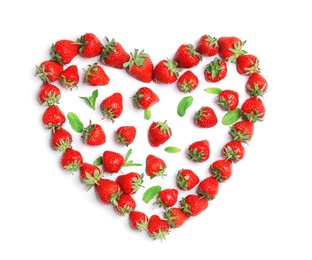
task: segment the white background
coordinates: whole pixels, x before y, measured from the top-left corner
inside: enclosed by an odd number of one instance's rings
[[[311,94],[310,66],[311,56],[309,36],[312,23],[307,1],[260,2],[240,1],[150,1],[62,1],[56,0],[52,2],[36,1],[13,1],[2,3],[1,28],[1,121],[1,136],[2,140],[0,201],[1,205],[0,230],[0,259],[104,259],[110,256],[132,259],[160,259],[171,255],[183,259],[202,257],[218,260],[233,259],[311,259],[312,226],[311,221],[311,133],[310,126]],[[128,52],[138,49],[143,49],[150,54],[154,63],[173,54],[176,48],[184,42],[196,43],[200,36],[207,33],[216,37],[235,36],[247,41],[245,50],[259,57],[263,75],[268,79],[269,87],[264,102],[267,110],[265,121],[257,123],[253,140],[247,148],[244,160],[235,165],[232,178],[226,183],[221,185],[217,197],[202,214],[188,221],[180,228],[172,231],[164,242],[154,241],[144,233],[137,232],[130,229],[127,217],[120,217],[108,206],[100,204],[92,191],[86,192],[76,175],[69,175],[61,169],[58,162],[61,155],[49,148],[49,132],[45,130],[41,122],[42,108],[36,100],[36,94],[41,83],[40,79],[34,77],[35,65],[48,58],[50,45],[61,38],[75,39],[89,31],[101,37],[114,38],[122,43]],[[98,119],[101,114],[88,114],[91,110],[79,102],[77,96],[90,94],[91,89],[84,86],[75,91],[65,93],[61,102],[64,112],[73,111],[79,113],[84,122],[88,122],[91,115]],[[118,88],[125,88],[124,93],[129,96],[142,84],[119,71],[108,69],[112,84],[101,90],[101,98]],[[143,135],[147,125],[142,118],[142,113],[132,110],[133,115],[130,119],[125,116],[116,124],[143,122],[138,129],[143,136],[133,148],[132,160],[141,161],[150,150]],[[206,133],[211,142],[212,154],[209,162],[197,168],[202,178],[207,173],[208,164],[216,157],[220,145],[212,130]],[[176,169],[189,166],[187,162],[180,159],[181,154],[165,155],[171,163],[171,182]],[[172,97],[175,92],[175,102],[183,97],[174,87],[158,86],[160,95],[169,92]],[[228,79],[217,86],[235,88],[232,84],[243,86],[241,77],[233,80],[230,73]],[[164,112],[159,104],[153,111],[153,119],[163,119]],[[179,130],[180,118],[171,119],[168,112],[168,119],[175,131]],[[198,102],[212,102],[211,95],[200,92]],[[107,146],[100,148],[94,153],[100,155],[105,148],[118,148],[109,140]],[[170,144],[185,147],[176,137]],[[84,151],[86,161],[91,161],[94,156]],[[108,132],[116,126],[103,122]],[[76,149],[88,149],[80,143],[75,142]],[[195,110],[197,105],[193,105],[187,113],[188,117]],[[155,154],[164,155],[161,148],[155,150]],[[188,131],[182,138],[192,140]],[[227,134],[221,134],[220,141],[226,140]],[[198,88],[211,86],[204,82]],[[234,73],[234,67],[230,65],[230,70]],[[170,181],[161,185],[171,185]],[[128,98],[126,106],[130,105]]]

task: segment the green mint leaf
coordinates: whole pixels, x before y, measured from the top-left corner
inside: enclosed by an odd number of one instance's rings
[[[93,91],[91,96],[89,97],[79,97],[86,102],[88,106],[92,108],[94,111],[95,109],[96,100],[98,96],[98,91],[97,89]]]
[[[151,110],[152,109],[148,108],[144,110],[144,117],[147,121],[148,120],[151,118]]]
[[[68,119],[71,126],[73,130],[79,133],[82,133],[84,128],[84,126],[82,122],[81,122],[79,118],[75,113],[71,112],[70,111],[67,115],[67,119]]]
[[[143,197],[143,201],[146,203],[150,202],[161,190],[162,189],[161,186],[157,185],[155,186],[153,186],[149,188],[144,192]]]
[[[230,125],[234,123],[239,120],[239,119],[241,116],[241,112],[239,108],[236,108],[236,109],[229,111],[223,116],[222,120],[222,124],[225,125]]]
[[[204,89],[207,93],[216,94],[222,93],[220,92],[223,91],[219,88],[213,87],[209,87],[205,89]]]
[[[181,149],[177,147],[171,146],[169,146],[164,149],[164,150],[169,153],[176,153],[181,151]]]
[[[93,163],[93,165],[97,166],[101,166],[103,163],[103,157],[101,156],[97,158],[96,158]]]
[[[178,115],[181,117],[183,117],[184,116],[187,109],[188,108],[192,105],[193,101],[193,97],[192,96],[189,96],[182,98],[178,105],[177,110]]]

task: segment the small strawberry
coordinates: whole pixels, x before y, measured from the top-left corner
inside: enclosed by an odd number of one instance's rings
[[[134,126],[121,126],[116,130],[115,135],[115,139],[117,143],[120,143],[125,145],[128,146],[133,143],[136,136],[136,127]]]
[[[101,177],[98,181],[98,185],[94,186],[95,188],[96,194],[99,201],[105,204],[107,204],[116,205],[117,201],[121,195],[122,194],[120,185],[115,181],[110,179],[102,178]]]
[[[190,144],[187,150],[187,154],[190,160],[196,162],[202,162],[207,161],[210,155],[210,144],[208,140],[204,139],[205,140],[201,140],[191,143],[193,144]]]
[[[40,104],[44,106],[48,106],[56,104],[59,104],[59,101],[61,97],[61,93],[60,89],[56,86],[52,84],[44,82],[40,87],[37,96],[37,98]]]
[[[219,188],[219,181],[213,176],[209,176],[200,181],[200,182],[197,188],[197,195],[208,200],[213,200],[216,196],[218,192]]]
[[[134,210],[129,213],[129,223],[130,227],[134,229],[135,230],[141,231],[143,230],[147,230],[148,222],[148,216],[144,213],[140,211]]]
[[[123,97],[121,93],[117,92],[116,92],[111,95],[107,97],[103,100],[102,101],[100,106],[101,110],[104,115],[103,119],[106,118],[108,118],[113,122],[120,116],[123,110]]]
[[[151,117],[151,105],[152,107],[155,103],[159,102],[159,98],[158,96],[151,88],[147,87],[142,87],[138,89],[135,94],[131,97],[133,101],[133,104],[136,108],[144,110],[144,115],[145,119],[150,119]]]
[[[217,42],[219,46],[219,55],[223,60],[231,62],[236,62],[238,56],[241,55],[248,53],[243,49],[245,42],[246,41],[242,42],[239,38],[232,36],[226,36],[218,38]]]
[[[181,69],[177,68],[177,62],[172,61],[172,60],[168,58],[162,60],[157,63],[154,69],[153,74],[153,80],[155,83],[162,84],[171,84],[175,82],[178,78],[181,71]]]
[[[103,46],[103,48],[100,59],[100,62],[105,65],[108,66],[119,69],[123,69],[123,64],[129,61],[130,59],[130,55],[126,52],[121,44],[114,39],[110,40],[106,37],[105,37],[107,44]]]
[[[130,56],[131,56],[130,60],[124,63],[123,66],[128,74],[138,80],[146,83],[150,83],[151,82],[153,78],[153,74],[154,66],[150,57],[149,54],[145,53],[143,49],[139,52],[138,48],[137,50],[136,48],[133,54],[131,51]]]
[[[173,58],[173,62],[176,62],[178,68],[190,68],[194,67],[199,64],[199,63],[202,59],[202,57],[200,53],[198,53],[192,44],[183,44],[179,46],[179,47],[176,51]]]
[[[103,174],[98,166],[84,162],[80,167],[80,179],[82,183],[86,184],[86,189],[89,190],[95,185],[99,185],[99,180],[102,178]]]
[[[185,190],[190,190],[196,186],[199,182],[200,180],[196,173],[193,171],[189,169],[182,169],[178,171],[176,182],[177,180],[177,185],[180,189]]]
[[[93,124],[90,120],[90,124],[86,127],[83,129],[81,137],[84,144],[86,144],[92,146],[98,146],[104,144],[106,141],[106,136],[104,131],[101,125],[94,123]]]
[[[164,218],[167,222],[170,227],[173,228],[177,228],[182,226],[189,218],[189,217],[181,208],[175,207],[171,207],[173,208],[167,209],[164,213]]]
[[[257,97],[251,97],[247,99],[246,99],[242,105],[241,108],[241,112],[243,120],[247,120],[252,122],[254,123],[257,121],[263,121],[265,114],[266,110],[264,105],[262,99]]]
[[[110,79],[109,77],[101,66],[96,63],[95,63],[91,65],[88,65],[88,69],[83,69],[85,73],[83,82],[86,83],[92,86],[103,86],[107,85],[110,81]]]
[[[118,182],[122,189],[123,193],[130,194],[134,194],[141,188],[143,183],[143,179],[144,175],[136,172],[128,172],[130,173],[120,175],[116,178],[116,182]]]
[[[81,154],[78,150],[73,149],[73,148],[70,147],[66,149],[62,156],[60,161],[61,165],[62,168],[71,173],[75,172],[73,171],[78,171],[80,167],[83,163],[83,158]]]
[[[156,200],[153,204],[158,206],[161,207],[167,208],[171,207],[175,205],[177,201],[179,192],[178,191],[177,189],[171,188],[167,188],[162,190],[157,194],[157,196]]]
[[[219,49],[217,41],[217,38],[211,36],[207,34],[201,36],[197,44],[196,51],[202,55],[203,56],[207,56],[209,57],[214,56],[217,54],[218,54]]]
[[[52,44],[50,51],[50,55],[52,56],[52,60],[54,60],[64,66],[65,65],[69,64],[79,53],[79,49],[80,45],[75,42],[71,40],[66,39],[62,39]]]
[[[178,89],[182,92],[186,93],[190,93],[196,89],[198,87],[199,81],[198,77],[191,70],[187,70],[178,78],[177,85]]]
[[[206,81],[216,83],[214,82],[218,82],[226,77],[227,73],[227,65],[225,61],[221,59],[216,57],[216,58],[204,67],[204,76]]]
[[[154,214],[149,218],[148,227],[147,226],[148,233],[154,240],[159,239],[162,241],[163,239],[164,241],[166,237],[169,233],[169,225],[166,220],[162,219],[157,215]]]
[[[153,122],[150,126],[148,130],[148,140],[151,146],[153,147],[157,147],[163,144],[167,141],[169,140],[169,139],[172,135],[172,131],[170,127],[168,125],[166,121],[162,122]]]
[[[130,194],[122,193],[116,202],[116,205],[114,205],[114,209],[120,216],[124,216],[129,213],[135,210],[136,208],[136,202],[132,196]]]
[[[59,76],[59,81],[60,85],[68,89],[78,88],[79,79],[78,68],[76,65],[71,65],[62,71],[62,72]]]
[[[226,159],[224,160],[229,160],[235,163],[236,163],[244,158],[245,154],[245,149],[242,143],[242,142],[237,141],[233,140],[228,142],[222,147],[221,151],[221,155]]]
[[[57,62],[52,60],[45,60],[38,66],[36,66],[36,71],[35,76],[41,77],[40,78],[44,81],[42,82],[52,83],[58,80],[59,77],[63,70],[63,66]]]
[[[215,103],[219,105],[222,110],[229,111],[236,109],[239,103],[239,93],[233,90],[223,90],[216,96]]]
[[[259,62],[258,58],[254,55],[250,54],[246,54],[244,55],[240,55],[237,57],[236,64],[236,68],[238,73],[242,75],[246,75],[248,76],[256,72],[258,73],[262,70],[259,67]]]
[[[262,96],[266,93],[268,86],[267,80],[259,73],[255,72],[249,76],[245,86],[246,93],[247,92],[251,97],[256,96],[254,97]]]
[[[53,131],[51,131],[51,135],[50,144],[53,150],[65,152],[64,151],[71,146],[73,139],[71,133],[62,127],[58,128]]]
[[[216,125],[218,122],[217,116],[212,108],[207,106],[203,106],[195,113],[194,118],[194,124],[199,127],[204,128],[210,128]]]
[[[188,216],[197,216],[207,208],[209,204],[209,200],[203,197],[201,197],[195,194],[188,194],[187,196],[182,198],[180,202],[182,211]]]
[[[244,121],[238,121],[233,124],[230,128],[229,134],[232,136],[233,140],[241,142],[247,142],[251,140],[254,132],[254,123],[250,121],[242,120]]]
[[[43,125],[44,123],[45,128],[55,130],[53,129],[58,129],[65,123],[66,119],[65,115],[59,107],[58,105],[52,105],[48,107],[47,107],[43,114],[42,119]]]
[[[212,175],[220,182],[224,182],[230,178],[232,174],[232,161],[230,160],[221,159],[213,162],[210,166],[209,170]]]
[[[79,44],[79,53],[82,57],[87,58],[89,58],[97,56],[101,54],[103,47],[98,37],[92,33],[87,33],[78,38],[76,43]]]
[[[146,173],[151,179],[155,177],[161,176],[162,178],[166,176],[165,172],[166,166],[167,168],[165,161],[162,159],[154,155],[150,154],[146,157],[146,164],[145,162],[146,167],[145,169]]]

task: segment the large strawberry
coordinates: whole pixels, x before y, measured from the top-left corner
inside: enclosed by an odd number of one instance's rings
[[[262,99],[258,97],[251,97],[247,99],[246,99],[242,105],[241,108],[242,119],[250,121],[254,123],[258,121],[262,121],[264,118],[266,110],[264,105]]]
[[[259,96],[263,96],[266,93],[268,86],[267,80],[259,73],[255,72],[249,76],[247,81],[245,85],[245,89],[248,94],[252,97],[255,96],[255,97]]]
[[[155,200],[154,204],[160,207],[168,208],[173,206],[176,204],[178,197],[179,193],[177,189],[173,188],[167,188],[162,190],[157,194],[156,201]]]
[[[245,154],[245,149],[242,143],[242,142],[231,140],[224,145],[221,150],[221,155],[227,160],[229,160],[235,163],[236,163],[244,158]]]
[[[83,159],[82,155],[79,151],[70,147],[66,149],[62,156],[60,161],[61,165],[62,168],[71,173],[72,173],[79,170],[80,167],[83,163]]]
[[[225,61],[221,59],[216,57],[214,60],[207,64],[204,68],[204,76],[206,80],[206,81],[216,83],[214,82],[218,82],[226,77],[227,73],[227,65]]]
[[[87,190],[91,189],[94,185],[99,185],[99,180],[102,178],[103,174],[98,166],[85,162],[80,166],[79,172],[80,170],[80,178],[81,182],[85,184]]]
[[[177,67],[180,68],[190,68],[194,67],[199,64],[199,63],[202,59],[202,57],[200,53],[198,53],[192,44],[183,44],[179,46],[179,47],[176,51],[173,58],[173,61],[177,63]]]
[[[66,65],[70,63],[79,53],[79,51],[80,45],[75,42],[71,40],[65,39],[61,39],[56,42],[51,46],[50,53],[52,57],[53,58],[51,59],[56,61],[62,65]]]
[[[59,101],[61,97],[61,93],[60,89],[56,86],[52,84],[45,82],[43,82],[38,91],[37,98],[40,104],[44,106],[49,106],[55,104],[59,104]]]
[[[151,179],[155,177],[161,176],[162,178],[166,176],[165,172],[166,168],[167,167],[165,162],[163,159],[152,154],[150,154],[146,157],[145,166],[145,171],[146,173]]]
[[[119,143],[123,144],[127,146],[133,143],[136,136],[136,127],[131,125],[132,126],[124,125],[126,126],[121,126],[116,130],[115,135],[115,139],[117,143]]]
[[[244,55],[240,55],[237,57],[236,64],[236,68],[238,73],[242,75],[246,75],[248,76],[256,72],[258,72],[258,74],[261,70],[259,66],[259,62],[258,58],[254,55],[250,54],[246,54]]]
[[[122,113],[123,109],[123,97],[121,93],[117,92],[116,92],[102,100],[100,107],[101,107],[101,110],[104,115],[103,119],[106,118],[110,119],[113,123]]]
[[[171,228],[177,228],[182,226],[189,218],[189,217],[181,208],[175,207],[174,207],[167,209],[164,213],[164,218],[167,222]]]
[[[102,126],[96,123],[92,123],[90,120],[90,124],[86,127],[83,129],[81,137],[84,143],[91,146],[98,146],[104,144],[106,141],[106,135]]]
[[[148,234],[155,240],[157,239],[164,240],[169,233],[169,229],[170,229],[169,225],[166,220],[163,219],[158,216],[159,215],[154,214],[150,216],[147,229],[148,230]]]
[[[222,110],[229,111],[236,109],[239,103],[239,95],[237,91],[231,90],[225,89],[227,90],[221,90],[216,97],[215,102],[215,103],[219,105]]]
[[[62,71],[63,72],[59,75],[59,79],[60,85],[68,89],[78,88],[79,79],[80,79],[78,71],[78,67],[75,65],[71,65]]]
[[[122,193],[120,185],[115,181],[110,179],[104,178],[100,178],[98,181],[98,185],[94,186],[95,188],[96,194],[99,201],[105,204],[109,204],[116,205],[117,201],[121,195]]]
[[[42,116],[42,121],[45,127],[45,128],[54,130],[59,128],[65,123],[66,119],[65,115],[59,107],[58,105],[52,105],[48,107],[47,107]]]
[[[218,38],[217,42],[219,46],[219,56],[226,61],[232,62],[236,62],[238,56],[247,53],[243,48],[245,41],[244,42],[238,38],[234,36],[226,36]]]
[[[51,83],[57,81],[60,75],[63,70],[63,66],[56,61],[52,60],[45,60],[38,66],[36,66],[36,71],[35,76],[36,76],[40,77],[43,81],[44,82]]]
[[[189,169],[184,169],[179,170],[177,176],[176,182],[178,187],[183,190],[190,190],[194,188],[199,182],[200,180],[198,176],[193,170]]]
[[[154,69],[153,74],[153,81],[159,84],[171,84],[175,82],[177,80],[182,69],[177,68],[177,62],[171,61],[173,60],[167,58],[162,60],[157,63]]]
[[[208,200],[213,200],[216,196],[218,192],[219,188],[219,181],[213,176],[209,176],[200,181],[200,182],[197,187],[197,193],[199,196],[204,198]]]
[[[183,197],[180,202],[181,206],[181,209],[189,216],[197,216],[207,208],[209,204],[209,199],[208,201],[205,197],[201,197],[196,194],[189,194],[185,196],[187,197]]]
[[[127,194],[134,194],[142,187],[144,174],[140,174],[136,172],[128,172],[130,173],[120,175],[116,178],[116,182],[118,182],[121,187],[122,191]]]
[[[203,56],[207,56],[209,57],[214,56],[217,54],[218,54],[219,47],[217,42],[217,38],[213,37],[208,34],[201,36],[197,44],[196,51],[202,55]]]
[[[76,43],[80,45],[79,48],[79,53],[82,57],[87,58],[91,58],[100,55],[102,51],[103,47],[102,43],[101,42],[97,36],[92,33],[86,33],[79,38],[78,38]]]
[[[177,87],[180,91],[185,93],[189,93],[193,91],[198,87],[199,81],[198,77],[196,75],[193,71],[189,70],[187,70],[178,78],[177,83]]]
[[[212,175],[220,182],[224,182],[230,178],[232,174],[232,160],[220,159],[219,160],[215,160],[210,166],[209,170]]]
[[[188,156],[191,161],[198,162],[202,162],[207,161],[210,155],[210,144],[208,140],[207,139],[203,139],[203,140],[196,141],[190,144],[188,147],[187,151],[186,151]]]
[[[153,122],[150,126],[148,130],[148,140],[151,146],[153,147],[157,147],[163,144],[169,140],[172,135],[172,131],[166,121],[162,122]]]
[[[141,231],[143,230],[147,230],[148,222],[148,217],[145,213],[141,211],[134,210],[129,213],[129,223],[130,227],[134,229],[135,230]]]
[[[233,124],[230,128],[229,134],[232,136],[233,140],[241,142],[247,142],[251,140],[254,132],[254,123],[250,121],[244,120],[240,121],[238,121]]]
[[[122,193],[118,199],[116,200],[116,204],[114,205],[114,209],[120,216],[124,216],[129,213],[136,209],[136,202],[132,195],[126,193]]]
[[[107,85],[110,81],[110,78],[102,67],[96,63],[95,63],[91,65],[88,65],[88,69],[83,69],[83,70],[85,73],[83,81],[88,84],[92,86],[103,86]]]
[[[54,131],[51,131],[50,146],[51,144],[52,149],[57,150],[55,151],[60,151],[64,152],[69,146],[70,148],[73,141],[72,134],[62,127],[61,127],[57,129],[54,129]]]
[[[216,115],[216,114],[212,108],[207,106],[203,106],[195,113],[194,118],[194,124],[199,127],[202,128],[210,128],[214,126],[218,123],[218,119]]]

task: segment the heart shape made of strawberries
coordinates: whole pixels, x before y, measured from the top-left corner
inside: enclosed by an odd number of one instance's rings
[[[147,51],[138,49],[126,50],[125,45],[114,39],[98,38],[94,33],[86,33],[75,39],[59,39],[53,43],[46,59],[36,66],[35,76],[41,79],[37,99],[43,110],[42,119],[43,126],[52,134],[47,145],[61,155],[59,162],[61,170],[79,178],[88,192],[94,192],[98,201],[102,204],[111,206],[116,214],[128,217],[129,225],[134,230],[147,232],[150,238],[164,240],[171,230],[182,226],[187,221],[205,211],[218,194],[220,186],[229,180],[235,169],[235,164],[240,162],[248,149],[247,145],[252,139],[255,128],[265,117],[264,95],[268,86],[266,79],[262,76],[258,57],[245,51],[246,42],[234,36],[225,36],[217,38],[209,35],[202,35],[192,43],[182,43],[160,60],[155,60]]]

